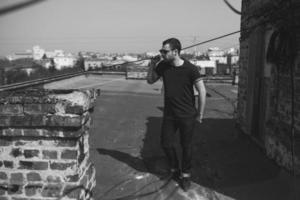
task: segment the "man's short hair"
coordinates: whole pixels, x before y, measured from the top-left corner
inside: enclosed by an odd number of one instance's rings
[[[168,39],[164,41],[163,40],[163,45],[169,44],[172,50],[173,50],[177,49],[178,51],[178,53],[179,55],[182,48],[181,44],[179,40],[175,38],[170,38]]]

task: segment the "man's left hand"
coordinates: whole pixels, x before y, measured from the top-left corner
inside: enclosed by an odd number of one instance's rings
[[[203,119],[203,115],[199,114],[198,116],[197,114],[196,121],[198,121],[200,123],[202,123]]]

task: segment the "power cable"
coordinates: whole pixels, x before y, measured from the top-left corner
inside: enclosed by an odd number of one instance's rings
[[[241,11],[239,11],[232,6],[227,0],[224,0],[225,4],[234,12],[237,14],[241,15],[242,14]]]
[[[3,15],[10,13],[14,11],[22,9],[26,7],[32,6],[33,4],[40,3],[46,0],[29,0],[21,3],[19,3],[14,5],[8,6],[5,7],[0,9],[0,16]]]
[[[236,34],[241,32],[241,30],[237,30],[239,31],[236,31],[223,35],[217,37],[201,42],[195,44],[182,48],[182,50],[184,50],[197,46],[207,43],[220,39]]]

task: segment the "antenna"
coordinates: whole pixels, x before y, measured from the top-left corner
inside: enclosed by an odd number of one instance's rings
[[[197,42],[197,36],[194,36],[192,44],[196,44]],[[194,52],[193,53],[195,57],[197,53],[197,48],[199,47],[195,46],[194,48]]]

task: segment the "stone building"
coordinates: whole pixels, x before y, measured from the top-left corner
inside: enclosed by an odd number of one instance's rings
[[[98,69],[101,69],[102,67],[103,60],[96,58],[87,58],[89,59],[84,59],[84,67],[85,71]]]
[[[240,49],[240,65],[239,82],[237,124],[243,132],[251,136],[252,139],[265,149],[267,155],[288,170],[300,173],[300,68],[300,0],[242,0],[242,7]]]

